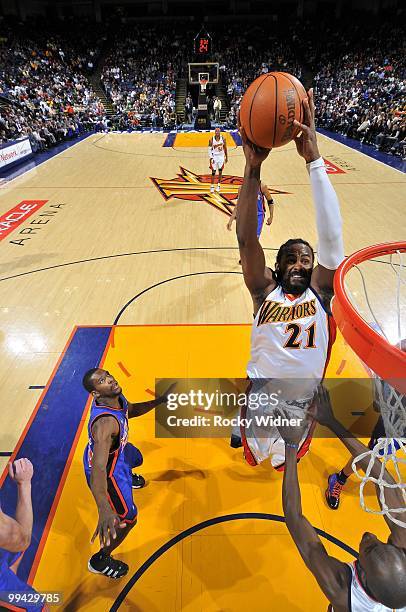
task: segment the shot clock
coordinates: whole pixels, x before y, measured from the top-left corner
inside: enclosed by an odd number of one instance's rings
[[[194,39],[194,53],[200,57],[209,55],[212,51],[212,40],[209,34],[206,32],[201,31]]]

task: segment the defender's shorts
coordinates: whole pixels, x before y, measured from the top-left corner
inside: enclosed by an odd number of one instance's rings
[[[132,469],[139,466],[143,463],[143,458],[140,450],[130,443],[127,443],[122,454],[113,460],[112,464],[108,466],[107,489],[109,502],[111,506],[122,520],[123,522],[131,524],[135,522],[137,518],[137,509],[133,501],[132,486]],[[84,461],[85,473],[88,485],[90,486],[90,475],[91,471],[88,467],[87,455],[88,447],[85,450]]]

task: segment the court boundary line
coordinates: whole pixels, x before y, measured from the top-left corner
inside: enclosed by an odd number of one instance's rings
[[[78,427],[62,474],[43,530],[31,568],[27,583],[32,584],[40,564],[42,556],[52,525],[58,506],[70,469],[89,410],[93,397],[89,394],[82,413],[82,417]],[[75,326],[71,341],[78,329],[83,329],[97,327],[111,327],[110,332],[105,345],[102,356],[99,363],[99,367],[103,366],[110,346],[113,330],[112,326]]]
[[[8,180],[7,181],[4,188],[6,189],[10,184],[19,179],[25,176],[30,172],[51,161],[63,153],[82,143],[95,134],[96,133],[90,133],[82,139],[74,143],[69,147],[58,153],[56,153],[47,159],[34,166],[34,167],[22,172],[22,173],[12,179]]]
[[[59,482],[41,533],[29,571],[26,581],[31,586],[41,561],[42,556],[63,489],[68,475],[87,416],[92,397],[89,395],[83,407],[83,409],[64,468],[60,477]],[[113,329],[111,325],[106,325],[102,326],[96,325],[74,325],[62,352],[58,358],[45,387],[42,392],[22,432],[12,453],[0,476],[0,491],[8,475],[8,463],[14,461],[24,442],[48,392],[74,339],[77,332],[81,330],[90,329],[109,329],[110,331],[105,342],[102,354],[98,361],[99,365],[103,364],[109,350],[112,336]]]
[[[152,564],[171,548],[189,536],[210,526],[236,520],[251,519],[268,520],[277,522],[286,523],[285,517],[280,515],[256,512],[251,513],[238,513],[220,516],[208,519],[190,527],[173,537],[157,549],[138,569],[133,575],[119,594],[111,607],[109,612],[117,612],[124,600],[135,584],[149,568]],[[358,559],[358,553],[348,545],[325,531],[315,527],[316,532],[322,537]]]
[[[404,178],[405,174],[405,173],[398,169],[382,161],[365,153],[362,151],[356,149],[356,148],[341,142],[337,140],[332,137],[327,135],[320,132],[317,132],[322,136],[337,144],[339,144],[357,153],[365,156],[366,158],[371,159],[383,165],[388,169],[391,169],[396,171],[402,175]]]
[[[116,326],[122,315],[125,311],[133,302],[144,294],[153,289],[161,285],[168,283],[172,281],[190,277],[203,275],[210,274],[230,274],[242,276],[243,273],[239,271],[201,271],[178,276],[163,280],[156,283],[147,287],[133,297],[121,308],[119,312],[114,319],[113,326]]]
[[[14,279],[36,273],[60,268],[70,266],[97,261],[112,259],[137,255],[142,255],[179,252],[186,251],[234,250],[238,250],[238,246],[215,247],[209,246],[207,247],[182,247],[169,249],[155,249],[139,251],[113,254],[66,262],[33,270],[22,272],[11,276],[0,278],[0,282]],[[389,265],[391,264],[388,262],[376,259],[370,259],[371,262]],[[270,251],[277,252],[278,248],[267,247],[263,247],[263,251]],[[399,266],[401,265],[393,262],[392,266]],[[317,256],[317,251],[314,252]]]
[[[36,415],[49,388],[69,347],[76,331],[77,326],[74,326],[70,333],[63,349],[57,360],[56,364],[52,370],[48,381],[39,397],[29,418],[19,438],[10,458],[10,462],[14,461],[15,457],[19,450]],[[6,466],[0,476],[0,490],[4,482],[8,473],[7,466]]]

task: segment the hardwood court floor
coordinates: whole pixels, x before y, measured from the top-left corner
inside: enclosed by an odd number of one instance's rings
[[[235,235],[225,229],[227,200],[163,198],[173,192],[188,198],[194,190],[202,197],[201,183],[208,172],[206,145],[200,148],[181,140],[172,147],[163,147],[163,134],[95,134],[1,189],[0,215],[26,200],[43,202],[40,208],[1,242],[0,288],[3,431],[0,439],[2,452],[14,449],[40,397],[41,389],[30,388],[46,385],[74,326],[126,325],[115,329],[115,346],[107,351],[104,362],[120,379],[127,396],[134,401],[146,399],[154,377],[193,370],[198,375],[243,376],[249,348],[250,299],[242,281]],[[137,610],[244,610],[324,610],[327,606],[292,545],[283,523],[248,518],[210,527],[172,547],[143,576],[120,609]],[[281,514],[281,477],[265,465],[254,470],[243,463],[240,452],[229,449],[226,440],[202,441],[155,440],[153,433],[153,415],[131,422],[131,440],[143,450],[148,487],[136,495],[141,521],[122,548],[122,557],[130,563],[132,573],[167,540],[200,521],[235,512]],[[96,511],[82,474],[81,459],[86,434],[78,428],[77,448],[43,542],[43,553],[31,574],[38,589],[64,591],[66,610],[108,610],[124,583],[111,583],[88,574],[86,568]],[[369,244],[405,238],[405,175],[320,135],[320,152],[337,170],[331,177],[341,202],[346,254]],[[355,549],[365,528],[384,536],[383,520],[364,514],[358,506],[356,482],[349,486],[340,512],[329,512],[323,498],[326,474],[347,460],[338,442],[317,440],[300,466],[304,511],[313,524]],[[316,237],[309,182],[303,162],[291,145],[273,152],[263,168],[263,179],[277,191],[275,216],[271,231],[265,225],[261,241],[272,265],[277,247],[290,236],[302,236],[315,245]],[[386,278],[386,266],[376,263],[368,273],[373,297],[382,305]],[[345,357],[349,375],[356,375],[358,363],[341,341],[337,345],[331,365],[336,373]],[[230,143],[226,175],[242,177],[243,151]],[[350,555],[329,542],[328,547],[340,558],[351,559]],[[43,428],[43,445],[55,434]],[[210,324],[245,324],[234,327],[206,327]],[[157,179],[178,181],[163,185]],[[42,466],[35,465],[39,480]],[[131,376],[124,374],[119,362]]]

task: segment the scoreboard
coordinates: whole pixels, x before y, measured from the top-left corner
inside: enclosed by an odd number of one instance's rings
[[[209,34],[204,32],[200,32],[194,39],[194,52],[197,56],[204,57],[210,55],[212,51],[212,40]]]

